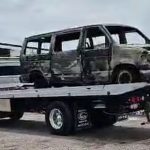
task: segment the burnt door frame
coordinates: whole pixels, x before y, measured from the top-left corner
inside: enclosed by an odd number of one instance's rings
[[[23,51],[21,55],[22,58],[20,58],[24,60],[21,62],[26,64],[25,66],[28,67],[28,71],[29,73],[33,71],[37,71],[36,70],[41,72],[44,76],[44,74],[48,74],[49,73],[48,69],[49,71],[49,60],[50,56],[51,42],[51,37],[48,43],[47,41],[48,45],[49,43],[49,48],[47,49],[47,53],[45,54],[42,53],[42,47],[41,47],[43,42],[38,41],[37,44],[38,44],[37,49],[33,47],[29,47],[27,46],[29,42],[33,42],[30,40],[26,39],[23,46]],[[32,48],[36,50],[37,52],[36,54],[30,55],[27,54],[27,48]],[[47,61],[48,64],[46,70],[42,69],[43,68],[46,66],[43,66],[43,62],[44,63]],[[32,66],[27,66],[28,63],[30,65]]]
[[[86,52],[85,54],[86,51],[92,54],[92,51],[102,51],[100,50],[106,51],[104,50],[108,51],[107,54],[107,58],[108,70],[105,70],[109,72],[107,74],[108,78],[108,82],[109,82],[111,78],[110,73],[111,69],[111,65],[112,49],[112,41],[109,35],[105,30],[105,28],[101,25],[97,25],[99,26],[92,26],[84,27],[83,30],[83,36],[81,50],[82,62],[81,60],[82,64],[82,79],[85,80],[86,80],[85,78],[86,74],[90,73],[90,70],[88,73],[84,70],[86,70],[84,64],[86,56]],[[89,29],[95,29],[93,28],[97,28],[105,35],[108,40],[109,44],[108,48],[100,49],[95,50],[94,48],[88,49],[86,49],[86,43],[87,33]],[[90,78],[93,80],[94,78],[91,76]],[[93,56],[93,57],[97,57],[95,56],[97,55]],[[92,56],[91,54],[90,56]],[[87,82],[89,82],[88,80]]]
[[[76,29],[71,31],[65,32],[59,32],[52,35],[51,48],[51,55],[50,53],[51,57],[50,66],[51,74],[52,78],[56,78],[55,77],[57,78],[57,74],[55,74],[54,70],[53,72],[54,66],[54,62],[55,62],[54,58],[57,52],[55,50],[56,43],[57,37],[62,35],[65,34],[69,34],[74,32],[78,32],[80,33],[78,45],[75,51],[76,51],[77,55],[76,59],[79,63],[80,67],[79,75],[80,81],[78,82],[81,82],[81,67],[82,69],[81,64],[81,45],[83,37],[82,37],[83,35],[82,28],[78,29]]]

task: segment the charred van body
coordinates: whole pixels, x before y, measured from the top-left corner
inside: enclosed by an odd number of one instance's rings
[[[127,83],[145,81],[150,81],[150,40],[140,31],[136,28],[124,25],[113,25],[109,24],[107,25],[93,25],[75,28],[68,29],[60,31],[37,35],[26,38],[23,45],[20,58],[23,69],[25,73],[21,77],[22,82],[34,82],[38,86],[57,86],[85,85],[109,83]]]

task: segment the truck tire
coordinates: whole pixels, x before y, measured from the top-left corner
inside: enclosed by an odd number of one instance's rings
[[[95,127],[97,127],[110,126],[116,123],[117,121],[117,117],[114,115],[110,115],[100,112],[96,112],[98,113],[93,113],[95,114],[91,116],[94,116],[92,118],[92,122]]]
[[[66,135],[70,134],[73,130],[74,123],[73,118],[73,114],[68,104],[65,103],[60,101],[54,101],[56,102],[52,102],[48,107],[45,115],[45,120],[47,125],[49,129],[52,134],[61,135]]]
[[[121,84],[124,83],[131,83],[138,82],[140,78],[140,77],[138,73],[135,69],[129,68],[123,68],[125,69],[121,69],[117,71],[115,79],[115,83]]]
[[[24,113],[22,112],[12,112],[9,116],[10,119],[15,121],[21,119],[22,118]]]

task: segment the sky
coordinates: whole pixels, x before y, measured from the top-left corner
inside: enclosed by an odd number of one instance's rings
[[[22,44],[24,38],[32,35],[54,31],[55,31],[67,28],[91,24],[114,23],[124,24],[134,26],[138,28],[143,32],[150,38],[150,0],[0,0],[0,42],[4,42],[18,44]]]

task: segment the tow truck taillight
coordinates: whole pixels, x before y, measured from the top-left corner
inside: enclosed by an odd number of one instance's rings
[[[127,100],[131,103],[139,103],[143,101],[144,101],[144,96],[140,97],[139,96],[135,96],[130,98]]]

